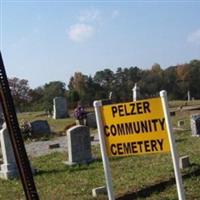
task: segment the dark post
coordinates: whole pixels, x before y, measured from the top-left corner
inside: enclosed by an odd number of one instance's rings
[[[24,190],[27,199],[30,200],[39,200],[39,198],[35,185],[29,161],[26,152],[19,126],[11,93],[9,86],[8,81],[6,74],[2,57],[0,51],[0,98],[2,105],[3,110],[5,119],[7,125],[8,131],[13,149],[19,173]]]

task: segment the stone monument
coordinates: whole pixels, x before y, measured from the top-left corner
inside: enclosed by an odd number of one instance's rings
[[[48,122],[45,120],[38,120],[34,121],[30,123],[31,125],[31,135],[32,137],[36,137],[45,136],[43,135],[47,136],[51,134],[51,132]]]
[[[3,164],[0,165],[0,178],[8,180],[9,179],[15,178],[18,177],[18,170],[14,154],[13,149],[8,131],[6,124],[7,123],[4,123],[2,128],[0,132],[0,139],[2,155],[3,160]],[[35,169],[31,167],[32,173],[35,174]]]
[[[86,125],[90,128],[97,128],[97,126],[95,112],[89,112],[91,113],[87,113],[86,118]]]
[[[194,114],[196,115],[191,115],[190,122],[192,132],[192,136],[196,136],[200,137],[200,115],[198,114]]]
[[[90,163],[93,159],[92,160],[91,145],[91,141],[90,136],[89,127],[82,125],[77,125],[67,130],[67,134],[68,152],[68,161],[66,162],[65,163],[69,165],[82,164],[86,163]]]
[[[136,101],[141,98],[140,92],[140,88],[136,85],[138,84],[136,82],[132,90],[133,92],[133,101]]]
[[[0,173],[0,178],[4,179],[8,179],[17,177],[18,175],[18,171],[15,159],[13,150],[8,132],[6,125],[4,122],[3,127],[0,132],[0,138],[3,161],[3,165],[2,163],[0,167],[1,168]]]
[[[68,115],[67,102],[65,98],[63,97],[55,97],[53,100],[53,118],[56,119],[66,118],[70,115]]]

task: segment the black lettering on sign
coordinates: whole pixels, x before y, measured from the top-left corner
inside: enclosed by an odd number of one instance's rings
[[[158,151],[158,149],[156,145],[157,144],[155,140],[151,140],[151,150],[154,151]]]
[[[113,156],[122,155],[128,155],[142,153],[140,154],[150,153],[159,152],[163,151],[163,146],[164,140],[162,139],[156,139],[154,140],[149,140],[139,141],[131,142],[121,143],[111,144],[110,149],[110,151]]]
[[[151,141],[147,140],[145,141],[144,142],[145,152],[150,152],[151,150],[149,142]]]
[[[115,116],[115,115],[117,112],[117,107],[116,106],[112,106],[111,108],[112,110],[112,114],[114,118]]]
[[[109,126],[105,125],[104,128],[104,132],[107,137],[111,136],[110,135],[110,132],[108,132],[109,128]]]
[[[126,104],[121,104],[112,106],[111,109],[113,118],[118,117],[116,116],[120,117],[139,114],[149,113],[151,112],[150,107],[150,105],[148,101],[143,101],[145,102],[138,102]]]
[[[137,121],[128,122],[117,124],[105,125],[104,128],[105,135],[108,137],[111,136],[117,136],[135,134],[143,134],[150,133],[158,131],[164,131],[165,129],[165,119],[163,118],[161,119],[153,119],[149,120]]]
[[[160,150],[163,150],[163,139],[159,140],[157,140],[158,144],[159,144]]]
[[[142,103],[138,103],[136,104],[137,106],[137,110],[138,114],[142,114],[143,112],[143,110]]]
[[[143,104],[144,109],[144,113],[151,113],[150,109],[150,105],[148,101],[144,101]]]
[[[113,144],[111,146],[111,151],[112,155],[117,155],[116,146],[117,145]]]

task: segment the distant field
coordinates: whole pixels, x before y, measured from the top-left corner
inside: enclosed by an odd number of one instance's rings
[[[189,102],[185,100],[186,101],[182,101],[179,100],[175,101],[171,101],[170,100],[169,105],[172,109],[172,107],[177,107],[186,105],[189,106],[196,105],[200,105],[200,100],[195,100],[189,101]]]

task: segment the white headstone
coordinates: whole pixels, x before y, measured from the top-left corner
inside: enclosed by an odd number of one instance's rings
[[[191,115],[190,122],[192,132],[192,136],[196,136],[200,137],[200,115],[198,114],[193,114],[195,115]]]
[[[1,167],[0,174],[0,178],[4,179],[8,179],[17,177],[18,175],[18,171],[14,155],[13,150],[7,128],[5,123],[4,122],[3,127],[0,132],[0,137],[1,147],[2,151],[3,163],[0,167]]]
[[[179,167],[180,169],[184,169],[190,166],[189,156],[187,155],[179,157]]]
[[[1,148],[2,152],[3,164],[0,165],[0,178],[8,180],[9,179],[15,178],[18,177],[18,170],[14,154],[10,138],[6,124],[7,123],[4,123],[1,130],[0,131],[0,138]],[[33,174],[35,173],[35,169],[31,167],[31,169]]]
[[[109,99],[112,100],[112,92],[113,91],[109,92]]]
[[[79,164],[88,163],[92,161],[91,146],[91,141],[90,136],[89,127],[82,125],[77,125],[67,130],[67,134],[68,152],[68,162],[65,162],[69,165]]]
[[[68,114],[67,103],[66,99],[63,97],[55,97],[53,100],[53,118],[56,119],[65,118],[69,116]]]
[[[138,85],[137,87],[137,83],[136,82],[132,90],[133,92],[133,101],[138,101],[136,100],[140,99],[140,91]]]

